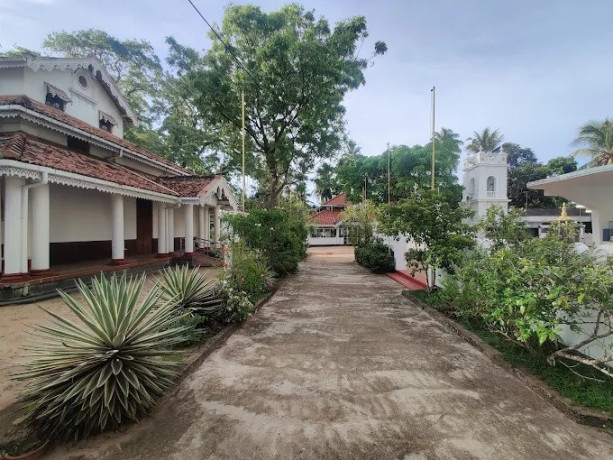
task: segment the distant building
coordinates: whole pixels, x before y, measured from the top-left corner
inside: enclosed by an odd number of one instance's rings
[[[125,126],[138,123],[136,117],[115,83],[97,59],[24,57],[20,58],[0,58],[0,196],[1,212],[0,239],[3,257],[0,283],[31,279],[47,274],[63,264],[100,260],[121,266],[129,255],[166,257],[181,248],[187,257],[197,248],[219,239],[221,211],[237,209],[236,201],[224,178],[220,176],[198,176],[191,171],[134,145],[123,138]]]
[[[343,225],[340,215],[350,204],[346,199],[346,194],[342,193],[321,205],[316,213],[310,217],[309,222],[313,227],[312,233],[309,237],[308,241],[311,246],[349,245],[349,227]]]
[[[468,153],[464,164],[463,181],[463,205],[474,211],[475,215],[472,219],[475,223],[485,216],[487,209],[493,205],[501,206],[506,213],[508,209],[507,182],[508,169],[506,152],[480,152],[475,154]]]

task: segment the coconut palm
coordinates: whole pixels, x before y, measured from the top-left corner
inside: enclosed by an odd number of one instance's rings
[[[460,135],[452,130],[447,128],[441,127],[440,131],[435,133],[435,138],[442,143],[447,141],[451,141],[455,143],[459,146],[464,143],[459,139]]]
[[[613,121],[607,118],[602,122],[590,122],[584,125],[580,128],[578,137],[573,143],[573,145],[583,145],[586,147],[577,150],[572,153],[580,155],[586,155],[592,157],[595,164],[599,166],[613,163]]]
[[[467,139],[468,144],[466,148],[468,151],[476,153],[481,152],[491,152],[499,148],[503,139],[503,136],[497,129],[492,131],[490,128],[486,128],[480,133],[474,131],[473,137]]]
[[[329,163],[324,163],[317,171],[317,177],[314,181],[315,185],[315,191],[323,203],[331,199],[334,195],[338,188],[336,182],[334,169]]]

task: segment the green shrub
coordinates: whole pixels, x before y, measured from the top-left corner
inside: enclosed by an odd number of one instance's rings
[[[308,230],[305,220],[295,214],[279,209],[268,210],[257,209],[252,211],[247,215],[229,215],[224,218],[230,225],[234,233],[252,249],[261,251],[268,264],[277,275],[282,276],[296,272],[300,261],[306,257]]]
[[[355,260],[361,265],[369,269],[375,273],[383,273],[395,271],[395,260],[393,252],[381,239],[375,238],[361,243],[355,247],[354,252]]]
[[[223,301],[223,306],[220,319],[225,322],[243,321],[249,317],[256,302],[267,292],[271,289],[272,284],[269,273],[269,269],[265,259],[261,256],[259,252],[250,248],[242,241],[232,243],[229,247],[229,258],[230,262],[226,267],[221,285],[221,293]]]
[[[167,358],[177,352],[169,351],[183,340],[185,330],[180,327],[171,327],[177,319],[173,304],[166,302],[159,306],[159,290],[155,288],[139,303],[145,277],[127,280],[125,274],[107,279],[102,275],[93,281],[91,288],[78,280],[77,285],[84,299],[81,303],[61,290],[60,295],[68,307],[80,320],[74,322],[50,311],[44,310],[55,319],[52,325],[37,327],[35,334],[39,344],[27,348],[33,355],[18,379],[30,380],[25,399],[32,409],[25,418],[25,422],[41,439],[62,440],[80,439],[91,433],[117,427],[127,421],[135,421],[148,412],[174,379],[178,363]]]

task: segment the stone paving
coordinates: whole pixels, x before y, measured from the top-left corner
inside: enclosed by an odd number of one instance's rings
[[[434,459],[443,458],[528,459],[613,458],[613,436],[594,428],[578,425],[457,336],[450,333],[418,307],[400,295],[401,287],[383,275],[372,275],[354,263],[349,248],[314,248],[299,274],[283,282],[278,292],[262,309],[182,383],[175,395],[168,398],[154,416],[120,434],[104,435],[72,451],[55,450],[54,458],[97,458],[252,459]]]

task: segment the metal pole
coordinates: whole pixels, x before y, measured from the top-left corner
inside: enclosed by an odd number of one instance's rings
[[[431,91],[432,93],[432,149],[431,170],[431,189],[434,190],[435,188],[435,87],[434,85]]]
[[[391,202],[391,154],[389,142],[387,143],[388,163],[388,192],[388,204],[392,203]]]
[[[245,166],[245,111],[244,90],[241,90],[241,100],[242,122],[242,206],[244,212],[245,210],[245,199],[246,189]]]

